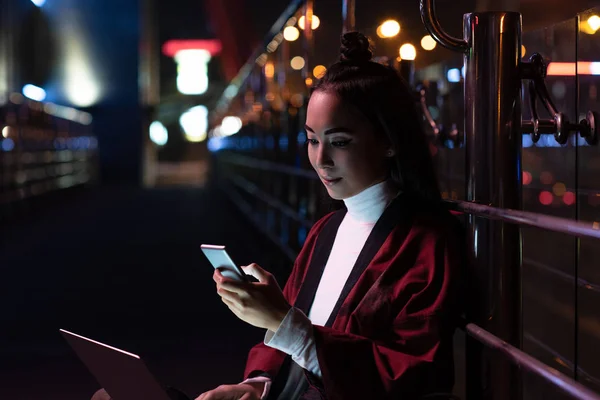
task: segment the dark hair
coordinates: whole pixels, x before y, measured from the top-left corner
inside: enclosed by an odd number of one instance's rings
[[[393,68],[371,61],[373,52],[370,40],[359,32],[347,32],[341,38],[340,60],[329,67],[324,76],[312,87],[311,94],[317,91],[337,94],[341,100],[353,105],[365,116],[374,127],[376,132],[384,133],[382,139],[389,141],[395,154],[390,163],[390,177],[401,191],[417,195],[425,200],[440,201],[440,196],[438,184],[434,169],[428,140],[423,129],[421,116],[418,112],[416,99],[408,85]]]

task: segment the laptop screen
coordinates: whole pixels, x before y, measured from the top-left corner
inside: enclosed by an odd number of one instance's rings
[[[169,397],[147,368],[139,356],[62,329],[59,329],[61,333],[98,382],[114,400],[130,400],[134,399],[155,400],[170,400]]]

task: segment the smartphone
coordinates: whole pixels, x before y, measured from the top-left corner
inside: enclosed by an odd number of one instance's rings
[[[201,249],[215,269],[219,269],[224,277],[244,282],[250,282],[247,276],[240,267],[236,265],[226,251],[225,246],[219,245],[202,244]]]

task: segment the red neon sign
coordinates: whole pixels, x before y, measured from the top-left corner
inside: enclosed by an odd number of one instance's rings
[[[177,52],[184,50],[207,50],[213,56],[220,53],[222,48],[220,40],[212,39],[195,39],[193,40],[170,40],[164,43],[162,50],[163,54],[170,57],[174,57]]]

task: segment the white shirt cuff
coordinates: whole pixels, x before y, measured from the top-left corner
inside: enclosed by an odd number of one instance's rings
[[[312,324],[309,318],[299,309],[292,307],[288,312],[276,332],[268,330],[265,335],[264,344],[281,351],[291,356],[294,362],[303,368],[309,371],[321,379],[321,371],[319,366],[315,342],[314,340]]]
[[[256,382],[265,383],[263,392],[261,396],[261,400],[266,399],[269,393],[272,382],[270,378],[263,376],[256,376],[258,377],[249,378],[240,383],[252,383]]]

